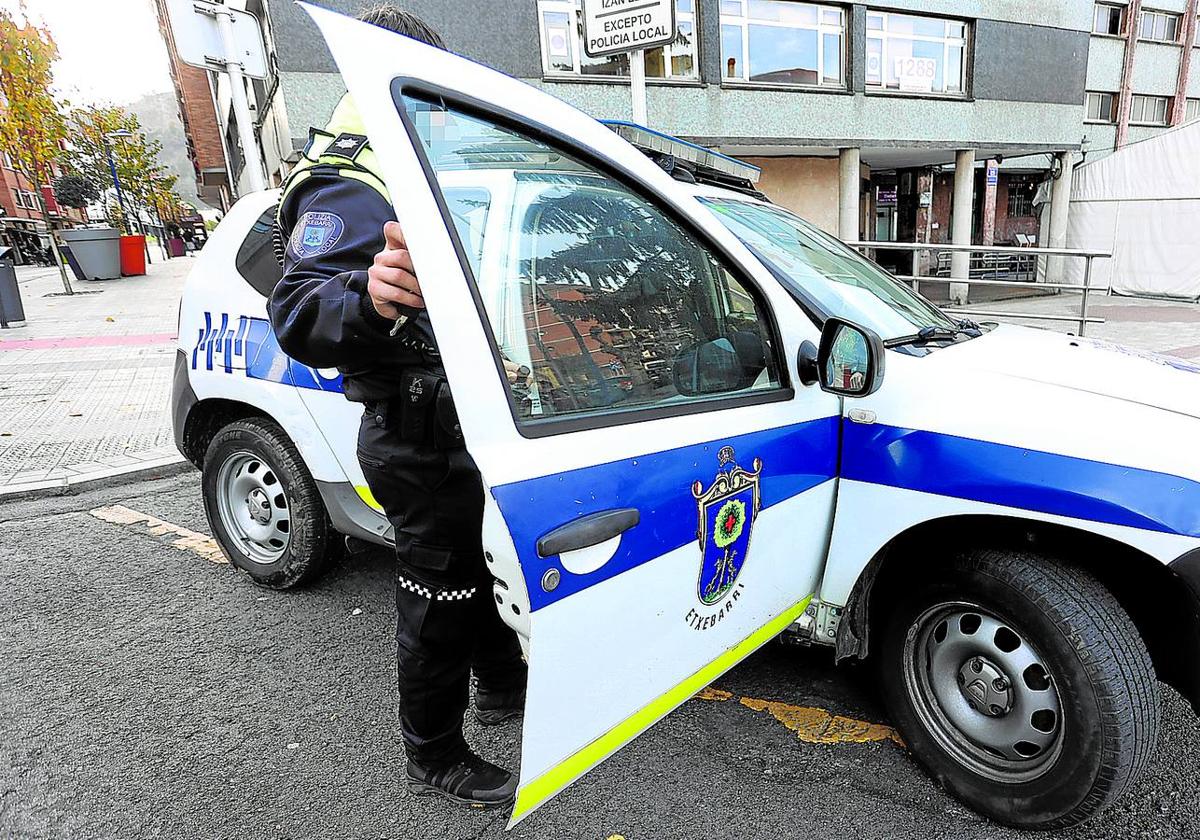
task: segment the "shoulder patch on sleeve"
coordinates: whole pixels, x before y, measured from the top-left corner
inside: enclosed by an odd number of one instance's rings
[[[327,253],[334,247],[341,237],[345,228],[344,222],[338,215],[327,212],[310,211],[303,214],[296,224],[288,244],[288,250],[298,259],[313,258]]]
[[[340,133],[326,148],[325,154],[343,158],[353,161],[368,144],[368,138],[363,135],[348,133]]]

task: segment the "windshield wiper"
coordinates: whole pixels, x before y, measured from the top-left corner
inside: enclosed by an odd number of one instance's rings
[[[960,334],[973,338],[982,334],[980,327],[972,321],[960,321],[956,327],[948,327],[933,325],[925,327],[914,334],[895,338],[884,341],[884,346],[888,348],[927,343],[934,341],[955,341]]]

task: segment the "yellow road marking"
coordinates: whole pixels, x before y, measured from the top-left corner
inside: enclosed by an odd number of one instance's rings
[[[215,541],[207,535],[188,529],[121,505],[112,505],[91,510],[89,514],[103,521],[129,528],[139,533],[162,538],[164,543],[178,550],[191,552],[212,563],[224,564],[228,562]]]
[[[766,712],[796,734],[802,742],[818,744],[864,743],[890,741],[902,747],[904,743],[897,731],[889,726],[834,714],[822,708],[800,706],[779,702],[747,697],[736,697],[730,692],[712,687],[708,687],[695,695],[695,699],[723,702],[735,699],[745,707],[758,712]]]

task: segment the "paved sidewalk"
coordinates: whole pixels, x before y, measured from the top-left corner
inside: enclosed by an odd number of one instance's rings
[[[188,257],[164,261],[155,254],[147,276],[89,283],[71,282],[78,294],[66,298],[56,269],[23,267],[16,270],[27,319],[25,327],[0,331],[0,493],[68,485],[83,479],[180,462],[170,429],[169,402],[179,295],[187,273],[196,260]]]
[[[1087,324],[1086,335],[1143,350],[1191,360],[1200,360],[1200,305],[1191,302],[1102,295],[1090,295],[1088,312],[1089,317],[1105,318],[1105,324]],[[974,304],[970,307],[991,312],[1017,312],[1078,317],[1080,310],[1080,295],[1075,292],[1056,295]],[[1010,323],[1074,333],[1078,332],[1078,322],[1060,322],[1010,317]],[[1002,320],[998,318],[976,316],[976,320]]]

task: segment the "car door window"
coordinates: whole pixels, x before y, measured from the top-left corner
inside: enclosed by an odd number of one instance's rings
[[[437,178],[502,357],[529,369],[532,375],[513,392],[518,420],[533,421],[625,410],[688,404],[700,400],[779,391],[783,388],[773,332],[759,295],[689,231],[648,200],[609,175],[537,139],[445,105],[406,94],[402,106]]]

